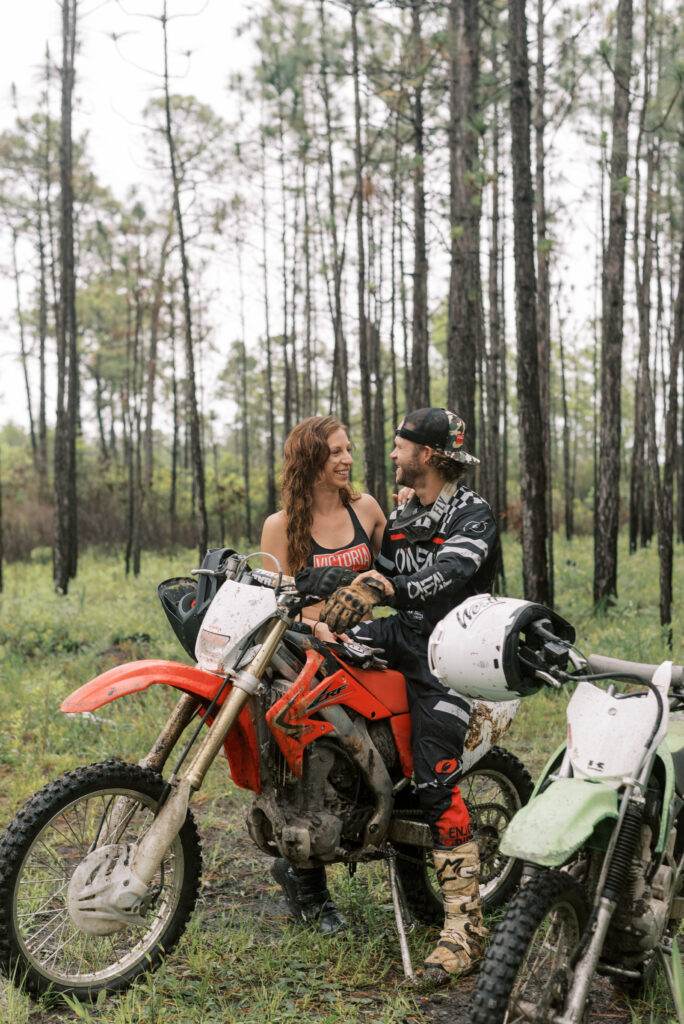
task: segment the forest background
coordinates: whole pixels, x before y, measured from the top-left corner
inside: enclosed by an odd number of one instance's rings
[[[603,609],[617,597],[618,531],[628,528],[630,552],[649,544],[658,553],[661,625],[672,622],[672,550],[684,537],[684,414],[680,397],[684,315],[683,4],[677,0],[554,2],[515,0],[267,0],[243,11],[241,71],[225,62],[225,92],[210,103],[178,88],[193,56],[183,44],[183,24],[210,25],[206,4],[189,11],[175,0],[138,5],[67,0],[54,4],[59,20],[31,95],[12,93],[14,123],[0,135],[0,234],[13,307],[3,326],[21,368],[25,415],[3,415],[0,431],[0,557],[52,562],[56,590],[65,594],[77,572],[79,550],[98,544],[121,550],[127,572],[138,574],[145,549],[257,544],[262,518],[275,508],[282,442],[302,416],[332,411],[349,424],[358,455],[356,481],[388,508],[392,489],[387,455],[404,408],[444,404],[459,411],[468,424],[466,443],[482,460],[474,483],[491,504],[502,529],[520,534],[524,595],[552,605],[554,598],[554,530],[594,535],[593,603]],[[81,111],[88,84],[78,78],[85,27],[95,15],[104,27],[112,14],[111,45],[127,75],[126,35],[144,20],[157,40],[146,55],[151,81],[132,131],[142,149],[140,180],[120,193],[95,170]],[[233,310],[228,328],[219,311]]]

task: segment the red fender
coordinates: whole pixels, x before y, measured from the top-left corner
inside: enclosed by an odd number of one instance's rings
[[[223,677],[180,663],[158,660],[141,660],[114,667],[91,680],[66,697],[60,707],[64,713],[74,713],[92,711],[108,703],[130,694],[143,691],[155,684],[168,685],[191,694],[208,703],[213,699],[223,682]],[[261,791],[257,741],[253,721],[247,706],[240,714],[224,745],[233,781],[239,786],[257,792]],[[228,685],[217,704],[221,704],[232,688]]]

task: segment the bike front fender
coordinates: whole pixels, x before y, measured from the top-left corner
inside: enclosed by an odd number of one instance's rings
[[[553,782],[516,813],[505,832],[500,845],[500,853],[547,867],[560,867],[583,845],[587,842],[601,823],[615,821],[618,816],[618,792],[602,783],[567,777]]]
[[[92,711],[122,697],[143,691],[156,684],[166,685],[193,695],[208,705],[224,682],[223,677],[180,663],[158,660],[141,660],[115,667],[94,678],[66,697],[60,706],[63,712],[71,714]],[[248,707],[244,707],[224,744],[232,779],[239,786],[258,793],[261,788],[258,748],[254,724]],[[232,690],[228,684],[217,702],[218,707]],[[206,717],[205,722],[210,726],[212,719]]]
[[[180,663],[158,660],[141,660],[114,667],[94,678],[66,697],[59,708],[66,713],[76,713],[92,711],[124,696],[145,690],[155,684],[168,685],[195,695],[208,702],[212,699],[223,682],[222,677]]]

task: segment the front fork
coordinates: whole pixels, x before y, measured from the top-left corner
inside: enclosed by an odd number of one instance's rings
[[[130,913],[140,904],[167,851],[185,822],[189,803],[193,793],[200,788],[208,771],[249,698],[258,690],[261,679],[289,625],[288,619],[278,617],[272,624],[255,657],[231,682],[231,691],[221,706],[188,767],[179,776],[169,779],[171,792],[153,823],[136,848],[124,887],[120,887],[116,902],[120,909]],[[176,732],[175,742],[190,718],[196,702],[192,699],[192,705],[182,698],[151,752],[142,763],[155,768],[165,761],[171,748],[170,739]],[[187,717],[181,729],[179,724]]]

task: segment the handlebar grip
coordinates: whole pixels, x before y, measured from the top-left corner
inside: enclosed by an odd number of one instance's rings
[[[637,675],[647,681],[651,680],[654,673],[659,666],[655,664],[638,663],[604,656],[596,654],[590,654],[587,659],[592,670],[597,673],[629,673]],[[677,685],[681,685],[684,679],[684,670],[682,666],[672,665],[672,682]]]

